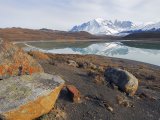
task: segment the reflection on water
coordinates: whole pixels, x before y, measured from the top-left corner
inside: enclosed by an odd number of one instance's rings
[[[160,66],[160,48],[159,50],[157,45],[156,43],[156,47],[155,49],[153,46],[155,46],[155,45],[148,43],[145,46],[146,42],[144,45],[140,45],[144,47],[137,48],[139,47],[135,46],[135,44],[139,45],[139,44],[137,43],[133,44],[125,42],[126,43],[119,42],[115,42],[97,43],[85,42],[87,43],[83,42],[79,44],[80,43],[74,43],[74,45],[71,43],[57,43],[61,46],[60,47],[53,42],[53,47],[51,47],[51,42],[48,48],[45,43],[41,44],[42,47],[38,47],[40,46],[37,44],[36,45],[32,44],[34,46],[41,48],[42,50],[43,51],[51,53],[66,54],[93,54],[107,56],[121,58],[129,59],[139,61],[153,64],[158,65]],[[151,47],[147,47],[147,46],[151,46]],[[31,46],[31,43],[30,44]],[[128,44],[130,45],[127,45]],[[54,47],[55,46],[57,47]]]
[[[135,41],[123,41],[122,43],[127,46],[139,48],[150,49],[160,50],[160,42],[151,42],[153,41],[148,42],[144,42],[138,41],[139,42]]]
[[[106,56],[111,56],[120,55],[118,54],[123,55],[128,54],[128,47],[122,45],[122,43],[115,43],[111,42],[113,43],[105,43],[93,44],[85,48],[71,48],[73,51],[82,53],[83,54],[96,54]]]

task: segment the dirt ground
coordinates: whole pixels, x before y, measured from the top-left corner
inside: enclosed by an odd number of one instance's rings
[[[61,76],[66,82],[66,84],[71,84],[75,86],[81,93],[82,97],[81,103],[76,103],[72,102],[70,98],[66,89],[63,89],[55,105],[55,106],[51,112],[37,119],[40,120],[64,120],[62,119],[71,120],[160,120],[160,67],[148,64],[128,60],[112,58],[92,55],[60,55],[46,54],[50,59],[40,59],[39,61],[46,73],[57,74]],[[137,91],[135,95],[131,97],[127,95],[116,87],[107,83],[104,77],[104,70],[109,67],[121,68],[128,71],[138,78],[139,82],[139,86]],[[78,65],[78,67],[73,65],[68,64],[69,60],[75,61]],[[98,79],[96,79],[97,74],[98,75],[102,76]],[[89,67],[88,64],[92,64]]]

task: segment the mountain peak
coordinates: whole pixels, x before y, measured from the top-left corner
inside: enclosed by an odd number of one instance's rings
[[[92,34],[111,35],[119,35],[123,33],[125,33],[128,31],[131,31],[152,30],[160,29],[160,23],[150,24],[144,24],[139,25],[134,23],[130,21],[121,21],[117,20],[113,21],[109,20],[106,20],[102,18],[97,18],[92,20],[77,26],[75,26],[70,30],[73,32],[84,31],[88,32]],[[128,35],[129,33],[129,32],[127,33]]]
[[[106,21],[102,18],[97,18],[93,20],[97,21],[99,23],[104,22],[102,21]]]

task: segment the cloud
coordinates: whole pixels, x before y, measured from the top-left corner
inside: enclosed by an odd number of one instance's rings
[[[0,0],[0,17],[1,15],[0,23],[0,27],[12,27],[14,26],[19,27],[36,28],[40,28],[44,27],[54,29],[66,30],[70,29],[73,25],[82,23],[95,18],[100,17],[113,20],[115,19],[124,20],[131,20],[137,22],[160,21],[160,14],[157,12],[160,11],[160,6],[159,8],[160,1],[158,0],[150,1],[152,0],[22,0]]]

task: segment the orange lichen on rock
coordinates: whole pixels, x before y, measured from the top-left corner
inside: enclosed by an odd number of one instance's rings
[[[0,74],[3,75],[4,73],[4,68],[2,64],[0,67]]]
[[[63,86],[63,84],[61,85],[53,90],[54,91],[47,96],[45,96],[41,97],[34,101],[22,106],[18,109],[13,111],[8,112],[4,114],[5,118],[7,118],[7,120],[31,120],[39,117],[44,114],[48,113],[53,107],[59,94],[59,93],[61,90]]]
[[[39,51],[30,51],[28,54],[32,56],[36,59],[41,60],[49,60],[48,54],[47,56],[46,54]]]
[[[32,74],[36,72],[40,72],[38,67],[29,67],[28,70],[29,68],[29,73]]]
[[[60,77],[56,75],[53,75],[45,73],[35,73],[31,75],[24,75],[15,77],[11,77],[7,79],[0,81],[0,85],[1,89],[0,93],[1,97],[0,104],[0,119],[13,120],[31,120],[39,117],[47,113],[53,108],[57,98],[58,98],[60,92],[64,85],[64,80]]]
[[[21,49],[11,43],[6,42],[2,42],[4,43],[0,44],[0,59],[1,57],[0,62],[0,79],[7,78],[11,76],[14,76],[26,74],[30,74],[38,72],[43,72],[43,69],[38,62],[31,57],[31,56],[26,53]]]
[[[81,95],[79,91],[75,86],[71,85],[67,85],[66,87],[72,98],[72,101],[78,103],[82,102],[81,101]]]

